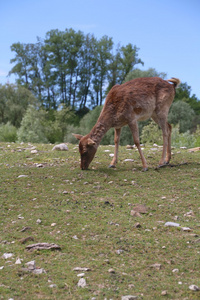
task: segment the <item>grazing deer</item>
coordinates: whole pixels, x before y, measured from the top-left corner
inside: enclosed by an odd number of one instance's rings
[[[118,156],[118,151],[121,129],[124,125],[128,125],[133,135],[134,142],[138,149],[141,158],[144,172],[148,169],[146,160],[142,152],[140,145],[138,126],[137,121],[144,120],[151,118],[161,127],[163,134],[163,147],[162,156],[158,166],[162,166],[169,163],[171,156],[171,126],[167,121],[169,109],[175,96],[175,88],[180,84],[180,80],[175,78],[164,80],[158,77],[151,77],[147,78],[140,78],[134,79],[121,85],[116,85],[109,91],[102,111],[95,125],[90,132],[90,133],[85,136],[74,134],[74,135],[79,141],[79,150],[81,157],[81,169],[88,169],[89,165],[93,159],[101,140],[105,134],[111,127],[115,127],[115,138],[114,136],[115,147],[114,156],[109,167],[116,167]]]

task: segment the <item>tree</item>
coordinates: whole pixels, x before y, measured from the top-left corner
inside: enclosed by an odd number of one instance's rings
[[[163,72],[157,72],[154,68],[150,68],[146,70],[134,69],[133,71],[129,72],[125,78],[124,82],[126,82],[136,78],[145,77],[160,77],[164,79],[166,78],[166,74]]]
[[[0,85],[0,123],[4,123],[5,124],[9,121],[12,125],[18,128],[25,113],[27,108],[30,104],[37,106],[38,105],[38,101],[37,100],[30,91],[20,85],[18,86],[7,84],[5,85]]]
[[[171,123],[175,125],[179,124],[180,132],[181,133],[183,133],[191,129],[193,120],[195,115],[194,111],[190,106],[188,103],[179,100],[179,101],[174,102],[171,107],[170,110],[168,117],[169,123]]]
[[[44,113],[41,111],[37,110],[31,105],[30,105],[27,110],[22,120],[21,125],[17,133],[18,141],[21,142],[43,143],[47,143],[48,141],[45,135],[45,129],[42,123],[42,121],[44,118]]]

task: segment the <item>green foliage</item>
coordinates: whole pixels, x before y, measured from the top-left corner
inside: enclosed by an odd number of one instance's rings
[[[150,69],[146,70],[135,69],[127,74],[127,75],[124,80],[124,82],[126,82],[136,78],[143,77],[160,77],[164,79],[166,76],[166,74],[162,72],[158,72],[153,68],[148,68]]]
[[[198,125],[195,133],[194,134],[195,142],[194,146],[196,147],[200,147],[200,125]]]
[[[194,147],[196,143],[196,139],[194,135],[192,135],[189,131],[183,132],[185,133],[180,133],[180,128],[178,124],[177,126],[176,126],[172,128],[171,143],[173,147],[179,147],[177,148],[184,147],[189,148]]]
[[[8,121],[9,122],[14,126],[18,128],[19,128],[22,119],[25,113],[27,108],[29,104],[36,106],[38,104],[37,100],[30,91],[25,88],[21,86],[17,86],[8,84],[5,85],[0,85],[0,123],[4,123],[5,125]]]
[[[17,137],[19,142],[23,142],[42,143],[46,143],[49,141],[48,140],[45,135],[45,129],[43,124],[42,124],[45,118],[44,113],[43,111],[39,111],[34,108],[34,107],[30,105],[27,110],[25,115],[22,120],[20,129],[19,129],[17,133]]]
[[[60,103],[70,106],[74,109],[78,109],[87,106],[91,106],[102,105],[105,95],[107,84],[111,88],[114,84],[122,82],[127,74],[134,69],[135,64],[144,64],[138,56],[139,49],[131,44],[119,47],[114,51],[114,44],[111,37],[104,36],[98,40],[91,34],[84,35],[81,31],[76,31],[71,28],[63,31],[57,29],[47,32],[44,40],[38,38],[36,43],[15,43],[11,45],[11,51],[15,52],[15,57],[11,61],[14,65],[9,74],[15,74],[17,77],[17,82],[31,90],[45,108],[50,109],[57,109]]]
[[[168,117],[169,123],[175,125],[179,124],[180,132],[181,133],[183,133],[191,129],[192,125],[192,121],[193,121],[195,114],[193,110],[190,106],[190,105],[183,101],[177,101],[172,104]]]
[[[9,123],[11,122],[9,122],[5,124],[1,124],[0,127],[0,142],[15,142],[17,139],[17,128],[14,126]]]
[[[149,124],[143,127],[141,137],[141,142],[145,144],[152,144],[157,143],[155,144],[161,145],[163,141],[162,136],[162,132],[159,128],[157,124],[152,120]]]

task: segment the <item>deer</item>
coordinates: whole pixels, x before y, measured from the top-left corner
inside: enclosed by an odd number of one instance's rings
[[[81,164],[80,166],[82,170],[87,170],[94,157],[102,138],[110,128],[114,128],[115,131],[114,136],[115,149],[113,158],[109,166],[111,168],[115,168],[118,160],[118,153],[121,129],[123,126],[128,125],[131,131],[136,148],[137,147],[142,163],[143,171],[148,171],[148,166],[141,148],[139,136],[138,121],[145,120],[152,118],[159,126],[162,130],[163,138],[163,146],[162,155],[158,167],[161,167],[170,163],[171,155],[171,135],[172,127],[168,122],[168,113],[175,95],[175,90],[180,83],[179,79],[173,77],[167,80],[157,77],[144,77],[134,79],[120,85],[113,86],[107,95],[104,106],[96,123],[89,133],[85,136],[78,134],[73,134],[79,141],[79,150],[81,158]]]

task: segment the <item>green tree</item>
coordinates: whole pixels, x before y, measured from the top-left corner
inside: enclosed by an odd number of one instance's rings
[[[31,104],[37,106],[38,102],[37,100],[30,91],[23,87],[19,85],[17,86],[11,84],[7,84],[5,85],[0,85],[0,123],[5,123],[9,122],[14,126],[18,128],[29,104]]]
[[[180,133],[186,132],[186,131],[190,130],[192,126],[192,122],[194,118],[195,114],[193,109],[192,109],[188,103],[179,100],[179,101],[174,102],[171,107],[170,110],[168,117],[169,123],[175,125],[179,124],[180,129]]]
[[[136,78],[145,77],[160,77],[164,79],[166,78],[166,74],[163,72],[157,72],[154,68],[150,68],[146,70],[134,69],[133,71],[129,72],[125,78],[124,82],[126,82]]]
[[[45,135],[45,128],[43,124],[45,117],[44,112],[36,109],[31,105],[30,105],[27,110],[22,120],[21,125],[17,133],[17,137],[19,142],[23,142],[42,143],[47,143],[48,141]]]

